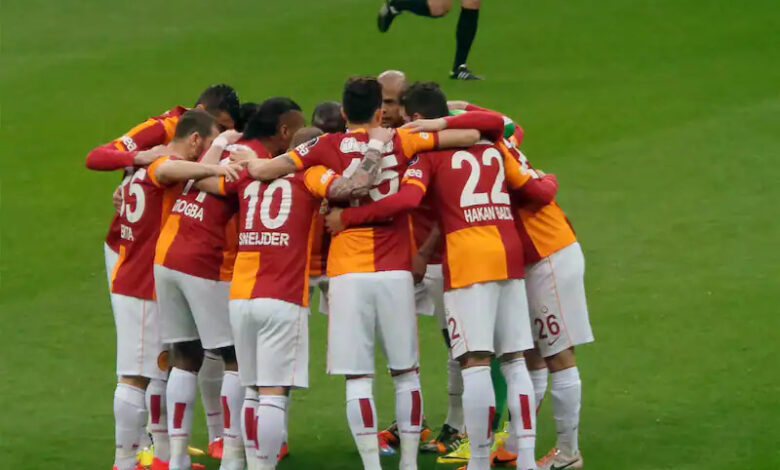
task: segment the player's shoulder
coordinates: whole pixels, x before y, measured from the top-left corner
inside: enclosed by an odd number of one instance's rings
[[[150,117],[150,119],[155,120],[163,120],[171,118],[175,118],[180,116],[190,109],[183,106],[178,105],[158,115]]]

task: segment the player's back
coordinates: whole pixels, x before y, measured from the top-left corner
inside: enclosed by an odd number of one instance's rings
[[[332,238],[328,254],[327,275],[331,277],[348,273],[405,270],[411,270],[411,249],[408,217],[404,216],[346,229]],[[346,177],[350,176],[358,169],[370,140],[366,130],[358,129],[345,133],[326,134],[296,148],[292,156],[299,159],[298,167],[310,166],[302,163],[309,159],[313,160],[312,164],[321,164]],[[426,145],[431,149],[435,144],[435,137],[430,134],[411,134],[402,129],[383,148],[378,179],[363,201],[353,201],[352,205],[360,205],[381,199],[397,192],[400,185],[400,176],[405,171],[408,161],[419,147]]]
[[[226,192],[237,196],[239,204],[239,220],[238,253],[235,262],[230,294],[231,299],[274,298],[304,306],[308,305],[308,284],[310,248],[313,229],[312,219],[320,201],[313,196],[304,183],[304,174],[300,172],[268,182],[255,181],[245,170],[236,182],[224,184]]]
[[[516,231],[506,184],[502,155],[493,143],[483,141],[467,149],[453,149],[419,154],[419,161],[413,161],[406,173],[406,180],[422,179],[424,171],[431,171],[430,182],[444,237],[444,272],[446,289],[462,287],[479,282],[518,278],[524,275],[521,243]]]
[[[166,187],[156,180],[154,175],[157,167],[166,161],[177,157],[160,157],[147,167],[137,169],[122,188],[122,203],[118,217],[120,232],[119,258],[112,274],[111,292],[146,299],[154,299],[154,288],[153,269],[155,248],[161,227],[165,222],[177,194],[181,192],[181,183]]]

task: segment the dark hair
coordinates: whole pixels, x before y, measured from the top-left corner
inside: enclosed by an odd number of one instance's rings
[[[300,111],[301,109],[299,105],[289,98],[283,97],[274,97],[268,99],[261,103],[257,111],[249,120],[246,124],[244,130],[244,138],[248,139],[262,137],[270,137],[277,133],[280,123],[280,118],[286,113],[292,111]]]
[[[371,120],[375,112],[381,108],[382,100],[381,86],[375,77],[367,76],[353,76],[349,78],[344,87],[342,101],[347,120],[353,123],[365,123]]]
[[[239,113],[238,120],[235,121],[235,130],[242,132],[249,120],[259,109],[260,105],[258,103],[249,102],[245,103],[242,103],[239,108]]]
[[[346,123],[341,112],[341,104],[336,101],[325,101],[315,106],[311,120],[312,125],[328,133],[344,132],[346,128]]]
[[[177,140],[188,137],[194,133],[196,133],[203,137],[209,136],[216,130],[216,125],[214,117],[207,112],[201,109],[194,109],[184,112],[179,118],[173,139]]]
[[[433,82],[415,82],[404,91],[401,98],[401,102],[405,109],[406,114],[411,117],[415,113],[420,114],[423,118],[430,119],[444,117],[449,115],[446,97],[437,83]]]
[[[227,112],[236,122],[239,118],[239,98],[236,92],[232,86],[225,84],[212,85],[202,92],[194,106],[202,105],[205,110],[214,116],[220,112]]]

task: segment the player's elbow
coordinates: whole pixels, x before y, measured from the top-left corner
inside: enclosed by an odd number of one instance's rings
[[[99,170],[101,169],[97,162],[99,158],[99,148],[95,148],[88,153],[85,160],[85,165],[87,169],[94,170]]]

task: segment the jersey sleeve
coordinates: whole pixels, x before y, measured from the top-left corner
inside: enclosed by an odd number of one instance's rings
[[[411,184],[401,186],[398,192],[375,202],[361,206],[345,209],[341,214],[342,223],[347,227],[387,219],[401,212],[407,211],[419,205],[424,195],[424,193],[418,185]]]
[[[328,191],[333,181],[340,176],[336,172],[321,165],[317,165],[304,171],[303,177],[305,186],[311,194],[318,198],[323,199],[327,198]]]
[[[552,202],[556,196],[559,185],[555,174],[546,174],[540,178],[531,178],[519,191],[523,201],[534,205],[544,206]]]
[[[111,171],[134,165],[134,158],[138,151],[149,149],[156,146],[165,144],[172,139],[179,118],[175,116],[167,116],[163,118],[151,118],[134,127],[120,137],[107,144],[98,147],[89,152],[86,159],[86,167],[93,170],[102,171]]]
[[[331,139],[328,134],[324,134],[300,145],[285,154],[294,161],[297,169],[302,170],[317,165],[331,166],[328,160],[333,151],[331,144]]]
[[[408,130],[403,128],[396,129],[397,136],[401,144],[402,150],[407,158],[411,158],[416,154],[422,152],[434,150],[438,147],[438,133],[434,132],[433,133],[425,132],[413,133]]]
[[[425,194],[432,178],[434,169],[433,168],[433,158],[427,154],[421,154],[413,157],[410,161],[407,169],[402,178],[402,185],[412,185],[416,186]]]
[[[491,111],[472,111],[453,116],[449,116],[444,118],[447,123],[447,127],[451,129],[478,129],[483,135],[491,140],[497,140],[503,137],[505,123],[502,115]]]
[[[242,185],[248,180],[252,179],[250,175],[249,176],[249,171],[245,168],[239,173],[239,177],[235,180],[231,181],[226,180],[225,176],[220,176],[218,184],[219,190],[219,195],[225,196],[234,194],[238,194]]]
[[[85,164],[88,169],[98,171],[111,171],[129,167],[134,165],[134,161],[137,151],[130,152],[118,149],[114,142],[97,147],[88,153]]]
[[[165,156],[158,158],[151,163],[147,168],[147,177],[155,186],[160,187],[164,186],[157,180],[155,173],[157,169],[164,163],[171,160],[170,157]]]
[[[533,178],[531,174],[525,170],[513,153],[513,150],[508,147],[502,142],[498,143],[498,147],[503,156],[504,168],[508,189],[517,189],[523,187],[527,182]]]

